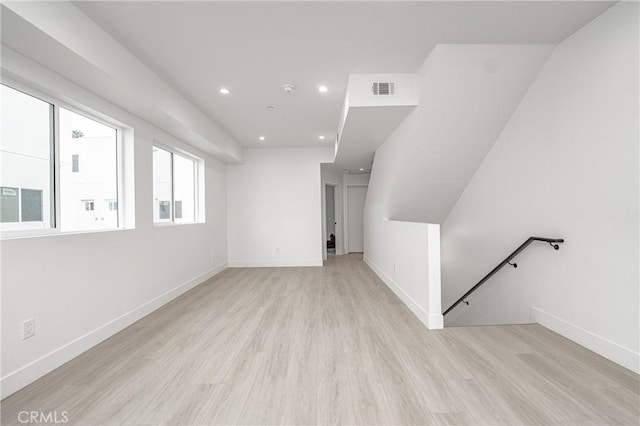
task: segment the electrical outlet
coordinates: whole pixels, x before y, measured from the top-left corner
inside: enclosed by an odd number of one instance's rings
[[[33,337],[35,334],[35,320],[36,319],[33,318],[26,320],[22,323],[22,339],[24,340],[28,338]]]
[[[280,248],[278,247],[276,247],[275,251],[276,253],[280,253]]]
[[[394,272],[397,272],[398,268],[397,262],[394,262]]]

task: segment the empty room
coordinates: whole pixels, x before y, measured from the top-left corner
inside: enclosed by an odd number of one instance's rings
[[[640,2],[625,1],[3,1],[0,5],[0,279],[1,311],[0,404],[2,425],[551,425],[639,425],[640,419]]]

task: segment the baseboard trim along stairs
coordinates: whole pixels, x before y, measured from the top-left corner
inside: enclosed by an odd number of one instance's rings
[[[568,339],[573,341],[598,354],[640,375],[640,353],[634,351],[595,334],[536,307],[531,307],[531,320],[551,330]]]

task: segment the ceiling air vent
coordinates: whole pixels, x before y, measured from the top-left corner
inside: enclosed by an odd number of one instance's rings
[[[374,96],[388,96],[395,95],[395,82],[373,82],[372,87],[372,92]]]

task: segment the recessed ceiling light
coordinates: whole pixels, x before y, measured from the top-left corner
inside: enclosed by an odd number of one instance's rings
[[[320,135],[319,138],[320,140],[324,140],[325,138],[325,136],[324,135]]]
[[[364,168],[361,168],[358,170],[363,171],[364,171]]]
[[[219,91],[220,93],[225,95],[230,94],[230,90],[228,88],[222,87],[224,88],[220,88]]]
[[[328,87],[324,85],[320,85],[318,88],[319,92],[324,93],[328,92]]]
[[[259,138],[257,138],[261,141],[264,141],[265,140],[265,136],[259,136]]]

